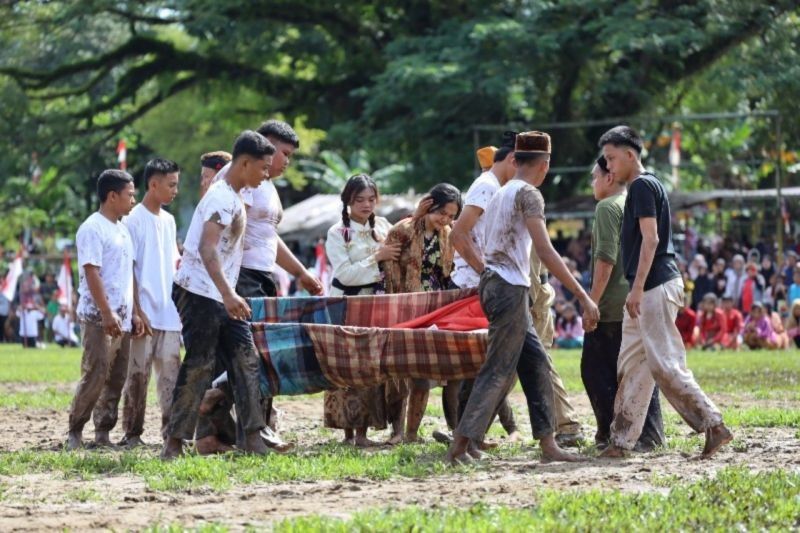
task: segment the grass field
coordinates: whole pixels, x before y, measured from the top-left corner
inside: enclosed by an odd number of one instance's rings
[[[501,442],[488,461],[473,467],[448,468],[441,460],[446,448],[433,442],[363,451],[339,444],[339,434],[322,427],[320,395],[278,399],[284,414],[283,435],[298,442],[296,450],[288,455],[199,457],[191,454],[169,464],[158,460],[158,415],[154,394],[149,399],[146,440],[155,444],[142,449],[64,452],[57,449],[66,431],[66,415],[79,372],[79,349],[24,350],[6,344],[0,347],[0,407],[3,423],[0,441],[0,520],[9,527],[76,529],[130,529],[215,531],[270,528],[279,531],[510,531],[547,530],[757,529],[778,530],[800,528],[800,352],[690,353],[689,364],[703,387],[718,402],[737,439],[716,460],[702,462],[691,460],[703,444],[669,407],[664,410],[668,443],[664,448],[617,463],[599,459],[591,446],[581,450],[590,460],[577,466],[542,462],[536,446],[502,444],[502,429],[493,426],[490,436]],[[590,437],[594,419],[582,389],[578,351],[556,351],[553,358]],[[433,393],[422,434],[443,426],[438,394]],[[530,435],[520,392],[511,399],[525,434]]]

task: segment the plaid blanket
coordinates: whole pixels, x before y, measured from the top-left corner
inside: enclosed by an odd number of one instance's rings
[[[261,357],[260,386],[262,394],[267,397],[313,393],[334,387],[322,371],[311,340],[302,326],[298,324],[272,324],[262,323],[251,325],[255,345]]]
[[[256,298],[248,299],[252,312],[251,322],[328,324],[369,327],[391,327],[430,313],[450,304],[476,294],[476,289],[464,289],[460,290],[381,295],[340,297]]]
[[[261,378],[262,394],[269,396],[311,393],[326,389],[350,387],[357,388],[379,384],[391,378],[417,378],[443,381],[474,377],[485,359],[486,333],[415,329],[393,329],[394,325],[417,318],[474,295],[475,289],[436,292],[326,298],[322,297],[292,298],[262,298],[250,300],[254,321],[251,325],[256,345],[262,360]]]
[[[474,377],[485,360],[487,336],[483,333],[420,329],[361,328],[348,326],[302,325],[311,341],[320,367],[326,378],[337,387],[366,387],[379,384],[391,378],[420,378],[440,381],[457,380]]]

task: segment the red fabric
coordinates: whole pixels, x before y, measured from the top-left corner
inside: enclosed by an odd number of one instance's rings
[[[725,344],[727,340],[727,321],[724,312],[720,309],[715,309],[712,317],[708,317],[705,312],[701,313],[698,318],[698,324],[700,331],[700,341],[704,344],[712,343],[713,344]]]
[[[754,303],[755,281],[753,278],[748,277],[745,281],[743,286],[741,300],[741,308],[744,312],[749,313],[753,303]]]
[[[696,313],[690,308],[686,308],[678,312],[675,322],[684,343],[687,347],[691,347],[694,328],[696,324]]]
[[[742,313],[738,310],[733,308],[726,312],[722,311],[725,315],[727,328],[726,329],[726,333],[736,335],[742,334],[744,321]]]
[[[428,328],[434,325],[440,330],[461,331],[469,331],[488,328],[488,320],[482,310],[478,295],[462,299],[440,308],[432,312],[411,320],[397,324],[391,327],[398,329],[417,329]]]

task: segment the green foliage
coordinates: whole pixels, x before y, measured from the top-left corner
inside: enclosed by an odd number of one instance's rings
[[[13,2],[0,5],[0,147],[0,183],[27,176],[32,152],[38,151],[44,169],[53,169],[62,203],[48,203],[30,193],[0,201],[6,210],[34,205],[48,215],[47,226],[75,225],[94,204],[91,184],[100,170],[115,165],[114,149],[120,136],[129,140],[130,168],[136,173],[153,154],[177,159],[183,167],[186,193],[178,202],[186,207],[194,201],[197,159],[204,151],[227,147],[236,132],[276,115],[315,132],[301,156],[325,164],[323,187],[333,190],[338,182],[328,154],[367,154],[371,169],[390,169],[399,176],[388,180],[386,193],[412,186],[421,191],[436,182],[449,181],[464,187],[474,175],[473,127],[480,124],[515,124],[522,129],[550,122],[663,113],[778,108],[791,118],[798,87],[798,10],[792,0],[671,3],[589,0],[542,3],[517,0],[490,3],[468,0],[421,2],[328,2],[171,0],[164,2],[91,1]],[[769,183],[774,172],[773,133],[766,121],[702,126],[686,125],[685,186]],[[563,197],[585,186],[585,171],[596,151],[595,141],[605,125],[554,131],[553,196]],[[641,119],[636,123],[652,141],[664,136],[672,125]],[[800,128],[787,117],[784,138],[789,149],[797,149]],[[649,166],[664,167],[664,146],[652,151]],[[497,143],[499,131],[483,131],[477,139],[480,144]],[[296,167],[286,177],[297,188],[307,183]],[[17,220],[34,219],[38,214],[20,212]]]
[[[399,178],[410,169],[410,165],[397,163],[381,168],[373,169],[365,150],[357,150],[353,152],[348,161],[338,153],[330,150],[323,150],[318,155],[318,161],[306,159],[300,161],[299,167],[320,191],[336,194],[342,191],[347,181],[351,176],[364,173],[370,175],[375,181],[379,190],[387,191],[399,187]]]
[[[275,531],[290,533],[296,532],[403,531],[465,531],[470,532],[499,531],[507,532],[542,531],[647,531],[662,530],[667,523],[670,530],[781,530],[797,528],[797,510],[800,505],[800,475],[781,471],[753,473],[741,468],[728,468],[715,475],[690,484],[673,486],[668,494],[653,493],[631,494],[597,490],[581,492],[542,491],[535,495],[528,510],[478,504],[468,509],[454,508],[437,509],[407,508],[401,510],[389,509],[360,513],[348,520],[319,517],[308,517],[286,520],[276,526]]]

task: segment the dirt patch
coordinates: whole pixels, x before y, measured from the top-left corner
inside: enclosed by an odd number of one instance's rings
[[[515,507],[531,506],[538,489],[575,490],[594,488],[627,491],[668,491],[671,484],[692,481],[727,466],[741,465],[755,471],[782,468],[800,471],[800,444],[792,428],[737,428],[736,442],[710,461],[696,461],[676,451],[638,455],[623,461],[595,460],[577,464],[553,463],[544,465],[527,454],[513,459],[491,459],[488,467],[471,472],[447,474],[424,479],[398,478],[386,481],[355,479],[237,486],[223,493],[201,490],[168,493],[152,492],[137,476],[108,476],[91,480],[66,479],[60,474],[35,474],[0,478],[0,521],[7,530],[75,529],[141,529],[148,525],[177,523],[193,527],[206,522],[220,522],[237,529],[249,526],[264,527],[282,518],[320,513],[341,517],[372,508],[415,505],[427,508],[482,502]],[[5,451],[25,449],[54,449],[63,441],[66,434],[67,412],[0,409],[0,449]],[[340,437],[338,433],[321,432],[322,399],[312,399],[275,402],[284,413],[281,423],[284,434],[292,436],[301,448]],[[157,453],[160,418],[157,408],[148,408],[144,440],[153,444],[152,453]],[[575,396],[575,405],[582,420],[591,421],[591,412],[584,396]],[[728,397],[718,398],[723,406],[765,405],[759,402]],[[511,401],[519,415],[526,413],[521,395],[515,394]],[[443,420],[426,420],[426,432],[444,425]],[[525,434],[530,432],[524,416],[517,416]],[[118,427],[112,435],[113,440],[121,438]]]

